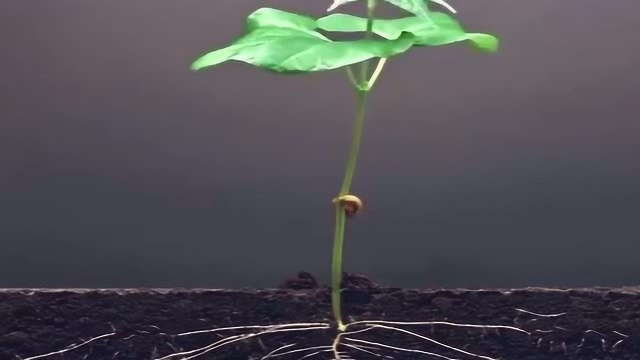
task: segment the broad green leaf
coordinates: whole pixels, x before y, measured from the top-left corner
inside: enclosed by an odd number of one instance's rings
[[[401,37],[403,33],[412,33],[415,37],[415,45],[424,45],[433,46],[444,45],[456,42],[468,40],[478,49],[486,51],[497,51],[498,41],[493,35],[474,33],[466,33],[457,21],[448,15],[437,12],[430,12],[431,22],[425,22],[421,17],[409,17],[397,19],[376,19],[373,24],[373,32],[386,39],[392,40]],[[341,32],[361,32],[366,31],[367,19],[347,14],[332,14],[317,20],[318,27],[326,31]]]
[[[396,39],[404,32],[420,31],[423,27],[428,26],[435,27],[435,25],[426,24],[423,20],[416,17],[407,17],[409,18],[394,19],[390,20],[384,19],[376,19],[373,23],[373,32],[387,39]],[[367,30],[367,19],[353,15],[340,13],[336,13],[319,19],[316,22],[319,29],[332,32],[363,32]]]
[[[310,17],[280,10],[272,8],[265,8],[267,7],[256,10],[247,17],[246,24],[246,30],[251,31],[261,27],[270,26],[292,28],[300,30],[315,30],[317,26],[316,24],[316,20]]]
[[[260,8],[247,17],[245,34],[226,47],[206,54],[195,61],[192,65],[192,69],[196,70],[233,60],[248,63],[267,70],[292,73],[330,70],[357,63],[373,58],[387,58],[405,52],[413,46],[428,45],[432,46],[441,45],[467,40],[482,50],[495,52],[499,41],[490,34],[466,33],[454,19],[442,13],[429,13],[429,21],[417,16],[392,20],[380,19],[373,22],[373,31],[384,39],[366,39],[351,41],[333,41],[316,31],[320,29],[329,31],[358,32],[366,31],[367,22],[365,18],[343,14],[335,14],[316,20],[309,17],[270,8]]]
[[[335,42],[309,33],[309,31],[271,26],[265,26],[253,30],[226,47],[209,53],[196,60],[192,65],[192,69],[197,70],[232,60],[248,63],[261,68],[277,72],[309,72],[330,70],[357,63],[376,57],[387,58],[408,50],[413,44],[413,36],[409,33],[392,40],[367,39],[352,41],[343,41]]]

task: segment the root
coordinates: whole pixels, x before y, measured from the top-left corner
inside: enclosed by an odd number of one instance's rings
[[[192,355],[190,356],[181,358],[181,360],[189,360],[226,345],[236,342],[268,334],[284,332],[306,331],[315,330],[323,330],[329,328],[330,324],[320,323],[298,323],[296,324],[285,324],[265,326],[245,326],[221,328],[216,328],[205,330],[195,331],[178,334],[177,336],[184,336],[203,333],[217,332],[227,330],[250,329],[267,329],[256,333],[244,334],[229,336],[205,346],[194,350],[173,353],[153,360],[167,360],[179,356]]]
[[[493,358],[469,352],[408,330],[403,329],[397,326],[438,325],[472,328],[491,329],[508,329],[531,335],[530,333],[513,326],[464,324],[442,321],[414,322],[404,322],[373,320],[363,320],[346,324],[345,331],[339,331],[332,344],[291,349],[297,345],[296,343],[286,344],[273,350],[260,359],[265,360],[289,355],[307,353],[297,360],[301,360],[332,351],[334,360],[353,360],[346,351],[341,351],[341,347],[370,354],[382,358],[386,357],[380,353],[384,349],[423,354],[447,360],[460,360],[440,354],[423,350],[400,347],[388,344],[359,339],[353,336],[375,329],[387,330],[407,334],[456,352],[466,355],[486,360],[498,360]],[[155,358],[152,360],[188,360],[196,358],[212,351],[231,344],[270,334],[331,329],[331,325],[327,323],[287,323],[289,324],[263,325],[252,325],[216,328],[197,330],[175,334],[174,337],[182,337],[200,334],[239,330],[246,330],[250,331],[240,334],[227,336],[202,347],[186,351],[176,351],[167,355]],[[34,360],[60,354],[74,350],[86,345],[93,341],[112,336],[116,334],[115,328],[113,332],[101,335],[79,344],[75,344],[64,349],[57,351],[22,359],[20,360]],[[359,325],[365,328],[350,330]]]
[[[517,327],[501,325],[488,325],[468,324],[464,324],[442,321],[413,322],[399,322],[393,321],[371,320],[365,320],[363,321],[358,321],[350,323],[349,325],[365,324],[374,326],[385,327],[380,324],[395,325],[443,325],[457,327],[475,328],[486,329],[506,329],[521,332],[530,335],[530,333]]]
[[[278,351],[284,348],[294,346],[297,344],[289,344],[278,348],[265,356],[260,360],[265,360],[272,357],[282,356],[300,352],[306,352],[306,351],[322,349],[311,354],[306,355],[307,357],[316,354],[323,352],[331,351],[331,346],[327,345],[321,346],[309,347],[292,350],[286,352],[275,354]]]
[[[387,325],[444,325],[458,327],[492,329],[506,329],[521,332],[530,335],[530,333],[521,329],[512,326],[494,325],[461,324],[457,323],[439,321],[417,322],[402,322],[374,320],[368,320],[364,321],[358,321],[348,324],[347,329],[351,326],[362,324],[367,326],[365,329],[348,333],[344,335],[370,330],[375,328],[384,329],[407,334],[435,344],[444,348],[470,356],[487,360],[495,360],[497,359],[469,352],[459,348],[451,346],[420,334],[397,327]],[[432,356],[438,357],[449,360],[455,360],[440,354],[414,349],[395,347],[380,343],[376,343],[355,338],[347,337],[345,340],[387,348],[399,351],[419,353]]]
[[[92,338],[79,344],[73,344],[62,350],[52,352],[35,356],[24,358],[18,358],[24,360],[33,360],[47,357],[55,355],[59,355],[64,356],[64,353],[77,349],[81,347],[85,346],[94,341],[112,336],[116,334],[115,328],[114,330],[112,326],[113,331],[110,333],[108,333],[98,336]]]
[[[347,343],[343,343],[342,345],[370,354],[375,356],[382,357],[384,356],[368,350],[365,350],[368,348],[376,350],[378,350],[378,348],[376,347],[372,347],[360,345],[360,346],[355,345]]]
[[[301,346],[297,343],[289,343],[269,351],[261,339],[266,335],[300,332],[336,330],[333,324],[321,322],[308,322],[267,325],[251,325],[213,328],[189,331],[171,335],[164,333],[160,334],[173,337],[185,337],[204,334],[211,334],[235,331],[234,335],[226,335],[206,345],[191,350],[177,349],[170,343],[165,344],[174,351],[167,355],[159,355],[156,347],[153,352],[152,360],[191,360],[218,349],[244,341],[255,340],[259,341],[266,354],[258,359],[263,360],[299,355],[296,360],[301,360],[327,353],[332,354],[333,360],[350,360],[357,359],[357,353],[364,353],[381,358],[392,358],[384,353],[390,351],[419,354],[446,360],[461,360],[446,352],[440,353],[433,350],[429,351],[418,348],[402,347],[389,343],[362,339],[358,336],[371,331],[385,331],[409,336],[441,348],[445,351],[457,353],[464,358],[471,357],[484,360],[498,360],[491,357],[469,351],[404,328],[402,327],[431,327],[431,334],[435,326],[475,329],[483,331],[494,330],[499,335],[499,330],[511,331],[529,336],[539,333],[543,334],[566,329],[556,326],[552,329],[539,329],[527,331],[515,326],[458,323],[447,321],[411,321],[359,320],[345,324],[344,330],[338,330],[331,343],[325,345]],[[114,328],[113,331],[61,350],[26,358],[18,358],[22,360],[34,360],[66,353],[83,347],[94,341],[114,336],[116,332]],[[611,351],[617,351],[629,336],[616,331],[617,339],[611,342]],[[543,315],[516,308],[517,312],[542,317],[558,317],[566,313]],[[551,343],[550,348],[556,347],[567,353],[567,348],[565,342]],[[594,330],[585,330],[585,335],[594,334],[600,337],[604,346],[604,335]],[[536,346],[541,347],[541,337]],[[130,335],[125,340],[138,335]]]
[[[556,317],[561,316],[567,314],[566,312],[554,314],[541,314],[529,311],[523,309],[515,308],[515,310],[522,313],[526,313],[532,315],[542,317]]]
[[[357,339],[345,338],[348,340],[361,343],[369,344],[400,351],[418,353],[432,356],[448,360],[460,360],[458,359],[450,358],[446,356],[439,354],[420,350],[403,348],[399,347],[395,347],[390,345]],[[490,359],[492,358],[487,358]]]
[[[331,326],[326,323],[290,323],[288,324],[264,325],[254,325],[240,326],[217,328],[202,330],[193,331],[176,334],[175,336],[188,336],[197,334],[217,332],[233,330],[263,329],[270,330],[290,328],[314,328],[318,327],[323,328],[327,328]]]

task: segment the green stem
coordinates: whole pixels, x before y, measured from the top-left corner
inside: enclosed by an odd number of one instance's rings
[[[354,176],[356,164],[360,146],[365,115],[365,108],[368,92],[368,90],[357,90],[357,112],[353,132],[351,146],[349,152],[347,165],[339,196],[348,194]]]
[[[365,112],[367,96],[384,65],[386,59],[381,59],[371,79],[368,79],[368,60],[363,63],[361,69],[361,82],[354,85],[357,92],[357,111],[349,154],[344,179],[341,188],[339,196],[348,195],[352,183],[361,141]],[[331,279],[332,291],[332,309],[337,322],[339,331],[343,331],[347,328],[342,319],[341,306],[341,291],[343,250],[345,223],[345,213],[341,203],[337,200],[336,205],[336,226],[334,236],[334,243],[332,259],[332,275]],[[373,15],[376,3],[376,0],[368,0],[367,14],[368,16],[366,38],[368,39],[372,36],[373,20]],[[347,74],[352,83],[356,80],[353,74],[348,67]]]
[[[347,77],[350,83],[352,84],[354,88],[358,88],[358,82],[350,66],[347,66],[345,72],[346,70]]]
[[[373,34],[373,30],[374,14],[376,6],[376,0],[367,0],[367,26],[365,35],[365,39],[370,39]],[[369,65],[369,60],[362,62],[361,69],[361,80],[363,84],[368,77]]]
[[[334,316],[338,324],[338,329],[343,332],[346,328],[342,320],[341,305],[341,288],[340,288],[342,276],[342,264],[343,246],[344,234],[345,214],[340,203],[336,203],[336,225],[334,237],[333,257],[332,268],[332,305]]]
[[[340,297],[342,274],[342,263],[345,222],[345,213],[341,203],[337,201],[336,206],[336,225],[334,239],[332,270],[332,305],[334,316],[338,324],[339,331],[343,331],[346,328],[342,320],[341,307],[341,295]],[[365,108],[368,90],[357,89],[357,112],[345,175],[339,196],[348,194],[352,183],[361,141],[363,125],[365,116]]]

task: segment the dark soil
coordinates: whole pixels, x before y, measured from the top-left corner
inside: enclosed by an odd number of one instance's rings
[[[145,360],[204,346],[220,339],[220,333],[203,333],[186,336],[175,336],[180,333],[217,327],[305,322],[332,322],[329,288],[318,285],[310,274],[303,273],[287,282],[279,289],[259,290],[154,289],[18,289],[0,290],[0,359],[24,359],[65,349],[104,334],[111,334],[65,353],[36,358],[43,359],[87,360],[126,359]],[[479,328],[458,328],[445,325],[402,327],[427,337],[470,352],[494,358],[518,360],[574,360],[640,360],[640,287],[628,288],[549,289],[531,288],[512,290],[428,290],[379,287],[363,277],[345,274],[344,309],[348,321],[363,320],[414,321],[446,321],[463,323],[513,326],[528,331],[530,335],[511,330],[486,330]],[[333,323],[330,329],[316,331],[271,334],[234,343],[195,358],[257,360],[284,344],[297,343],[299,347],[331,345],[336,329]],[[356,334],[350,337],[392,346],[435,352],[456,359],[474,359],[408,334],[386,329],[377,329]],[[389,358],[407,360],[436,358],[423,354],[391,350],[374,350],[380,357],[346,347],[342,347],[348,358],[359,360]],[[331,359],[330,353],[322,353],[305,359]],[[279,359],[299,359],[308,352],[284,356]],[[563,313],[552,317],[538,316],[529,312],[548,315]],[[240,334],[236,331],[224,335]]]

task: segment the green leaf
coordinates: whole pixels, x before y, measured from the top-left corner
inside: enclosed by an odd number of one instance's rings
[[[469,41],[478,49],[492,52],[497,50],[499,40],[494,36],[488,34],[474,33],[466,33],[457,21],[447,14],[436,12],[429,12],[431,22],[425,22],[421,17],[409,17],[397,19],[376,19],[373,23],[373,32],[386,39],[392,40],[401,37],[403,33],[409,33],[415,36],[415,45],[433,46],[444,45],[462,41]],[[337,32],[361,32],[366,31],[367,19],[347,14],[332,14],[317,20],[317,25],[321,30]]]
[[[328,31],[357,32],[366,31],[367,19],[345,14],[335,14],[316,20],[310,17],[269,8],[260,8],[247,17],[245,34],[226,47],[210,52],[199,58],[192,65],[192,69],[196,70],[233,60],[248,63],[270,71],[295,73],[331,70],[350,65],[374,58],[387,58],[409,50],[413,46],[432,46],[443,45],[461,41],[469,41],[481,50],[496,51],[499,41],[492,35],[476,33],[466,33],[454,19],[442,13],[429,13],[429,21],[417,16],[405,18],[388,20],[379,19],[373,22],[373,31],[383,39],[366,39],[351,41],[333,41],[315,30],[322,29]]]
[[[261,68],[277,72],[310,72],[330,70],[357,63],[376,57],[385,58],[390,57],[408,50],[413,44],[413,36],[408,33],[393,40],[363,39],[364,40],[334,42],[317,33],[313,34],[307,29],[297,29],[289,27],[264,26],[251,31],[235,41],[229,46],[209,53],[196,60],[192,65],[192,69],[197,70],[232,60],[248,63]]]

